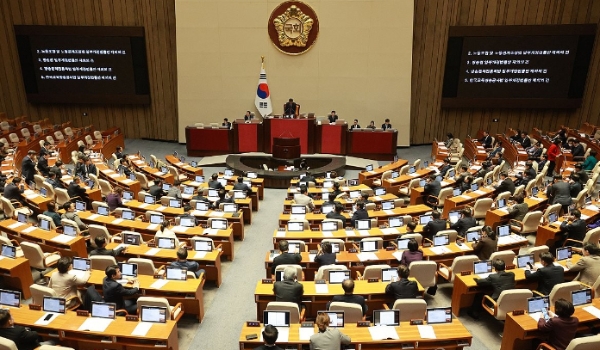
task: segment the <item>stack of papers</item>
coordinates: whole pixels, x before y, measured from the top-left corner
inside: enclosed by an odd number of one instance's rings
[[[587,306],[582,309],[589,313],[596,317],[596,318],[600,319],[600,309],[597,308],[593,306]]]
[[[471,199],[471,196],[465,194],[460,196],[458,196],[464,199]]]
[[[153,323],[147,322],[140,322],[135,328],[132,332],[131,335],[136,336],[140,336],[142,337],[146,336],[151,327],[152,327]]]
[[[356,236],[356,233],[352,230],[346,230],[345,232],[346,236]]]
[[[147,251],[146,251],[145,255],[151,255],[151,256],[155,255],[160,252],[161,249],[159,248],[152,248]]]
[[[452,251],[448,248],[445,246],[440,246],[436,247],[433,247],[429,249],[436,254],[441,255],[439,254],[451,253]]]
[[[475,191],[473,192],[479,195],[485,195],[486,193],[487,192],[480,190]]]
[[[158,207],[154,210],[159,211],[164,211],[167,207],[161,205],[161,206]]]
[[[286,231],[277,231],[275,235],[277,237],[285,237],[286,235]]]
[[[195,210],[191,212],[191,215],[194,216],[205,216],[207,213],[207,211],[201,211]]]
[[[394,339],[398,341],[399,337],[396,331],[395,327],[389,326],[377,326],[373,327],[369,327],[369,331],[373,340],[379,340]]]
[[[119,224],[124,221],[124,219],[118,218],[114,220],[110,223],[115,224]]]
[[[214,217],[220,217],[224,216],[224,212],[222,212],[212,211],[209,215],[209,216]]]
[[[206,256],[207,252],[205,251],[197,251],[195,254],[194,259],[202,259]]]
[[[381,230],[383,233],[387,235],[388,234],[397,234],[398,232],[396,228],[386,228]]]
[[[323,237],[333,237],[333,233],[331,232],[322,232]]]
[[[315,333],[314,331],[314,327],[300,327],[299,330],[299,340],[303,340],[306,341],[310,340],[310,337]]]
[[[31,226],[21,231],[23,233],[29,233],[36,230],[38,228],[35,226]]]
[[[316,293],[322,294],[326,294],[329,293],[328,289],[328,285],[326,284],[315,284],[315,289]]]
[[[464,251],[471,250],[471,248],[465,244],[464,243],[462,244],[459,246],[458,245],[459,249],[460,249]]]
[[[13,229],[15,229],[25,224],[22,223],[20,222],[16,222],[8,226],[8,228]]]
[[[149,288],[156,289],[160,289],[168,283],[168,280],[160,279],[158,280],[157,280],[149,286],[151,287]]]
[[[378,258],[376,254],[371,252],[366,252],[368,253],[359,253],[358,252],[357,257],[361,262],[363,261],[374,260],[378,260]]]
[[[48,325],[61,314],[55,313],[45,313],[33,324],[38,325]],[[47,320],[44,319],[50,314],[53,316]]]
[[[59,234],[51,239],[51,241],[64,244],[68,243],[72,240],[76,238],[74,237],[62,234]]]
[[[91,317],[87,319],[83,322],[83,324],[77,329],[83,331],[104,332],[113,320],[114,319],[110,319],[95,317]]]
[[[369,231],[370,230],[358,230],[359,235],[362,236],[370,236]]]
[[[433,327],[428,325],[417,325],[419,332],[422,339],[437,339],[435,332]]]
[[[401,261],[403,255],[403,251],[397,251],[391,254],[399,261]]]
[[[395,211],[394,213],[394,210],[384,210],[384,212],[388,215],[394,215]]]
[[[90,220],[94,220],[100,216],[99,214],[93,214],[89,216],[88,219]]]
[[[160,225],[156,224],[151,224],[149,225],[148,225],[146,229],[150,230],[154,230],[158,229],[158,226]]]

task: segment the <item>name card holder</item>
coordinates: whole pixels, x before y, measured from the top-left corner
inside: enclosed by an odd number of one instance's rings
[[[301,327],[306,328],[313,328],[314,326],[314,322],[302,322],[301,325]]]
[[[262,279],[262,284],[273,284],[273,279],[269,278],[266,278]]]
[[[88,317],[89,315],[89,311],[85,310],[77,310],[76,312],[77,316],[81,316]]]
[[[368,283],[375,283],[379,282],[379,279],[377,278],[369,278],[368,281]]]
[[[516,316],[520,315],[524,315],[525,311],[526,310],[513,310],[513,315]]]
[[[247,321],[246,323],[247,327],[260,327],[260,322],[258,321]]]
[[[392,251],[396,250],[396,247],[395,247],[391,245],[385,248],[386,251]]]
[[[132,321],[136,322],[139,321],[139,317],[136,315],[127,315],[126,317],[126,321]]]
[[[422,325],[424,324],[424,320],[422,319],[411,319],[410,321],[410,325]]]
[[[38,310],[38,311],[42,310],[42,309],[41,305],[33,304],[29,304],[29,309],[32,310]]]
[[[318,279],[320,280],[315,280],[315,284],[326,284],[326,281],[323,279]]]
[[[472,271],[461,271],[460,274],[461,276],[465,276],[473,274],[472,273]]]
[[[357,323],[357,327],[370,327],[370,322],[368,321],[358,321]]]

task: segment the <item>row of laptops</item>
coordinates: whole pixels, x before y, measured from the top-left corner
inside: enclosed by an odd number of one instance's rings
[[[376,326],[400,326],[400,310],[390,310],[373,310],[373,324]],[[264,324],[270,324],[277,327],[291,327],[290,311],[266,310],[263,313],[263,320]],[[435,324],[452,323],[452,316],[451,307],[446,307],[442,308],[433,308],[427,309],[426,316],[426,320],[427,324]],[[342,311],[318,311],[318,313],[327,313],[330,320],[329,327],[344,327],[345,323],[345,313]]]
[[[140,320],[145,322],[166,323],[166,307],[152,306],[141,306]],[[48,320],[54,314],[64,314],[66,311],[66,302],[64,298],[43,296],[42,311],[49,313]],[[91,317],[96,317],[108,319],[114,319],[116,316],[116,306],[114,303],[98,302],[93,301],[91,309]],[[0,290],[0,305],[8,307],[12,307],[19,308],[21,300],[21,293],[17,291],[4,290]]]
[[[540,296],[538,297],[532,297],[527,299],[527,310],[529,314],[541,312],[545,309],[548,310],[550,309],[549,300],[549,296]],[[575,291],[571,291],[571,301],[574,306],[580,306],[592,303],[592,292],[591,288],[588,288]]]
[[[492,272],[492,260],[483,260],[479,261],[473,262],[473,270],[474,274],[480,275],[484,275],[488,274]],[[533,268],[534,260],[533,254],[528,254],[524,255],[519,255],[517,258],[517,267],[522,268]],[[557,261],[565,260],[571,258],[572,254],[571,247],[557,248]]]
[[[351,270],[329,270],[328,273],[329,280],[329,284],[341,284],[343,281],[351,278]],[[398,273],[397,268],[385,268],[381,270],[381,276],[380,280],[383,282],[390,282],[398,280]],[[283,281],[283,270],[278,270],[275,274],[275,281]]]

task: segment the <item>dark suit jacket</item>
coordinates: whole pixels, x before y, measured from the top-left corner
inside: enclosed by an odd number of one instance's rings
[[[392,129],[392,125],[391,124],[387,124],[383,123],[381,127],[383,130]]]
[[[336,258],[336,253],[325,253],[315,256],[314,262],[320,267],[321,266],[335,264]]]
[[[112,302],[116,304],[116,309],[124,309],[123,297],[138,294],[139,292],[138,288],[124,288],[121,284],[114,280],[107,277],[105,277],[103,281],[103,294],[105,302]]]
[[[522,147],[525,148],[531,147],[531,139],[528,137],[527,137],[523,139],[522,138],[521,143]]]
[[[284,111],[284,115],[295,115],[296,111],[296,106],[298,105],[294,102],[290,102],[288,101],[285,105]]]
[[[0,328],[0,336],[11,340],[14,342],[19,350],[32,350],[38,347],[40,338],[36,331],[27,330],[25,327],[19,325],[15,325],[11,328]]]
[[[520,221],[522,221],[527,213],[529,209],[528,204],[524,202],[524,203],[514,205],[510,210],[509,208],[509,216],[514,219]]]
[[[478,141],[481,142],[485,149],[486,148],[491,148],[492,146],[492,138],[489,134],[488,136],[484,136],[483,138]]]
[[[493,240],[488,237],[484,237],[472,246],[473,250],[473,254],[477,255],[480,260],[488,260],[492,254],[497,250],[497,246],[498,240]]]
[[[271,270],[271,274],[275,274],[275,270],[278,265],[293,264],[299,264],[302,260],[302,256],[299,254],[295,254],[284,252],[278,256],[273,259],[272,267]]]
[[[583,146],[580,144],[572,148],[571,152],[573,157],[583,157],[585,153]]]
[[[154,185],[149,188],[149,194],[155,197],[157,202],[160,200],[163,195],[163,191],[161,186]]]
[[[445,230],[447,226],[447,222],[445,220],[439,219],[435,219],[428,222],[423,229],[423,237],[426,238],[432,239],[432,237],[440,231]]]
[[[233,190],[240,190],[245,191],[249,196],[252,192],[252,188],[247,185],[243,183],[238,183],[240,182],[233,184]]]
[[[401,299],[416,298],[418,294],[418,286],[415,281],[411,281],[407,279],[400,279],[399,281],[393,282],[387,285],[385,290],[386,294],[394,297],[394,300]]]
[[[472,217],[465,217],[460,219],[455,223],[450,226],[450,229],[453,229],[457,231],[459,235],[464,236],[469,228],[471,228],[478,225],[477,224],[476,220]]]
[[[339,214],[334,211],[333,211],[326,214],[326,218],[331,219],[337,219],[341,220],[344,225],[345,225],[346,221],[346,218],[341,214]],[[342,228],[341,226],[340,228]]]
[[[492,299],[497,300],[500,295],[502,291],[512,289],[515,287],[515,276],[513,272],[500,271],[502,272],[494,273],[490,274],[487,278],[475,280],[478,286],[492,286],[493,290]]]
[[[552,204],[570,205],[572,201],[569,184],[563,181],[555,183],[548,187],[546,195],[550,200]]]
[[[514,183],[509,177],[505,178],[497,188],[497,192],[500,193],[507,191],[508,191],[512,194],[510,195],[514,194],[515,190],[515,186],[516,187]]]
[[[425,195],[438,196],[440,191],[441,191],[441,184],[438,180],[433,180],[425,185],[424,188],[424,193]]]
[[[254,350],[283,350],[282,348],[276,345],[274,346],[268,346],[264,344],[260,346],[253,349]]]
[[[210,180],[208,183],[208,187],[212,189],[220,189],[224,188],[222,184],[216,180]]]
[[[86,174],[92,174],[96,175],[97,174],[97,170],[96,166],[92,163],[93,164],[85,165],[86,170]]]
[[[548,343],[557,350],[562,350],[566,349],[571,341],[575,338],[578,327],[578,319],[575,317],[564,318],[558,317],[553,317],[546,321],[542,316],[538,321],[538,330],[549,334]]]
[[[570,195],[572,198],[576,198],[579,193],[582,189],[582,187],[581,183],[577,182],[572,182],[574,183],[569,184],[570,191]]]
[[[345,294],[343,295],[337,295],[333,297],[331,302],[342,302],[359,304],[361,306],[363,315],[365,315],[368,309],[365,303],[365,299],[363,296],[351,294],[349,295]]]
[[[580,170],[582,171],[576,172],[580,177],[580,183],[585,184],[586,184],[589,179],[589,177],[586,171],[584,170]]]
[[[447,172],[451,169],[452,169],[452,166],[450,165],[445,165],[440,168],[440,174],[442,177],[446,175]]]
[[[48,160],[40,157],[37,164],[37,168],[41,174],[45,177],[49,176],[49,173],[50,169],[48,165]]]
[[[335,123],[335,122],[338,118],[338,116],[336,115],[332,115],[334,116],[329,115],[328,118],[329,123]]]
[[[585,220],[577,219],[570,223],[567,223],[567,221],[563,221],[560,227],[562,232],[567,232],[567,238],[574,239],[574,240],[583,241],[586,233],[586,227],[587,225]],[[582,244],[569,242],[571,246],[580,246]]]
[[[85,188],[82,187],[77,184],[74,181],[69,184],[67,191],[70,197],[76,197],[78,196],[82,198],[82,199],[86,196],[86,192]]]
[[[538,291],[545,295],[549,295],[553,287],[557,284],[564,282],[564,269],[560,266],[552,265],[540,268],[533,272],[529,270],[525,270],[525,275],[526,279],[538,280]]]
[[[22,196],[21,195],[24,191],[19,188],[19,187],[12,183],[7,183],[4,189],[3,196],[6,198],[10,200],[16,201],[20,201],[22,200]]]
[[[298,304],[299,308],[301,308],[302,299],[303,295],[303,286],[301,283],[294,281],[278,281],[274,283],[273,289],[276,297],[276,301],[289,302],[293,302]]]
[[[78,176],[80,175],[84,177],[87,177],[86,168],[84,163],[77,162],[75,166],[75,175]]]
[[[355,211],[351,219],[352,226],[355,227],[355,224],[356,220],[370,219],[366,210],[359,209]]]
[[[36,173],[35,169],[35,165],[31,158],[29,156],[25,156],[22,161],[21,168],[21,173],[25,178],[27,182],[32,182],[34,179],[34,174]]]

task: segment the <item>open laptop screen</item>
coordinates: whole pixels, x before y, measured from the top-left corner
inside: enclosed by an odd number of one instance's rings
[[[63,298],[44,296],[43,299],[43,305],[42,307],[44,312],[61,313],[65,313],[65,299]]]
[[[208,252],[212,251],[212,242],[210,241],[198,240],[194,240],[194,250],[197,251],[208,251]]]
[[[400,310],[373,310],[373,322],[375,326],[398,326],[400,321],[399,316]]]
[[[322,223],[322,231],[337,231],[338,229],[338,222],[332,221],[325,221],[323,222]]]
[[[497,202],[497,208],[500,209],[506,207],[506,200],[504,199],[498,199]]]
[[[480,240],[481,236],[479,231],[468,231],[466,234],[466,238],[467,242],[472,242],[476,240]]]
[[[224,230],[226,230],[228,226],[227,220],[225,219],[215,219],[211,220],[211,229]]]
[[[166,311],[166,307],[152,306],[142,305],[140,312],[140,319],[142,322],[161,323],[166,323],[167,318],[166,317],[167,313]]]
[[[443,308],[435,308],[427,309],[427,313],[426,318],[427,324],[450,323],[452,323],[452,314],[451,307],[447,307]]]
[[[388,220],[388,224],[390,228],[401,227],[404,225],[404,219],[401,217],[390,217]]]
[[[182,216],[184,217],[180,217],[180,226],[189,227],[194,227],[195,225],[195,217],[191,216]]]
[[[75,210],[78,211],[85,211],[86,209],[86,203],[81,201],[76,201],[75,204]]]
[[[498,234],[498,237],[504,237],[510,235],[510,225],[501,225],[503,226],[498,226],[497,230]]]
[[[386,189],[382,187],[378,187],[374,189],[374,195],[377,196],[382,196],[386,194]]]
[[[75,257],[73,257],[72,265],[74,270],[87,271],[91,270],[91,263],[90,259]]]
[[[437,235],[433,237],[433,240],[434,246],[439,246],[448,245],[449,243],[449,236],[446,234],[442,235]]]
[[[133,211],[129,210],[123,210],[121,216],[122,219],[127,220],[134,220],[135,218],[135,214]]]
[[[159,237],[157,241],[157,247],[163,249],[174,249],[175,247],[175,240],[174,238],[164,237]]]
[[[447,215],[449,215],[449,219],[450,223],[454,224],[455,223],[460,219],[460,211],[452,211]]]
[[[167,266],[166,269],[166,279],[169,280],[183,280],[183,281],[187,280],[187,268],[183,268],[171,266]]]
[[[391,210],[395,208],[395,204],[394,201],[382,201],[382,210]]]
[[[398,270],[395,268],[386,268],[381,270],[382,274],[381,278],[382,282],[387,282],[398,279]]]
[[[200,202],[196,202],[196,207],[195,209],[199,211],[207,211],[210,209],[210,205],[208,202],[198,201]]]
[[[490,261],[476,261],[478,262],[473,262],[473,268],[474,274],[483,274],[490,273],[492,270],[492,262]]]
[[[363,252],[370,252],[377,251],[377,242],[375,241],[360,241],[360,251]]]
[[[573,306],[588,304],[592,302],[592,295],[591,290],[592,289],[589,288],[585,289],[571,292],[572,296],[572,302]]]
[[[150,217],[150,223],[153,224],[161,224],[164,220],[164,216],[161,214],[151,214]]]
[[[138,264],[134,263],[130,263],[118,262],[118,265],[121,272],[123,276],[132,277],[137,277],[138,273]]]
[[[6,244],[2,244],[2,246],[1,255],[6,257],[15,258],[16,256],[16,247],[7,245]]]
[[[51,224],[49,220],[41,218],[40,221],[40,228],[44,230],[49,231],[51,230]]]
[[[169,199],[169,207],[176,208],[180,208],[182,207],[182,203],[181,199]]]
[[[20,307],[21,295],[20,291],[2,290],[0,288],[0,305],[2,305],[12,307]]]
[[[322,310],[317,312],[317,314],[325,313],[329,316],[330,322],[328,326],[331,327],[344,327],[345,322],[344,319],[344,312],[342,311],[330,311]]]
[[[155,198],[151,195],[145,195],[144,198],[144,203],[147,204],[155,204]]]
[[[290,311],[285,311],[263,310],[263,323],[272,325],[276,327],[290,327]]]
[[[520,268],[524,268],[528,267],[528,263],[530,263],[532,266],[534,263],[534,255],[532,254],[524,254],[526,255],[521,255],[517,256],[517,267]]]
[[[302,222],[291,222],[291,221],[287,223],[287,231],[293,232],[297,232],[304,231],[304,223]]]
[[[558,248],[556,251],[556,257],[558,261],[560,261],[568,259],[572,257],[572,252],[571,247],[565,247],[561,248]]]
[[[332,284],[341,284],[344,280],[349,279],[350,279],[350,270],[330,270],[329,273],[329,283]]]
[[[356,229],[361,230],[367,230],[371,229],[371,220],[369,219],[365,220],[357,220],[355,221]]]
[[[397,249],[400,250],[404,250],[408,249],[408,244],[410,240],[411,239],[405,238],[398,238],[397,241]]]
[[[224,203],[223,208],[223,212],[228,213],[233,213],[237,212],[237,204],[231,203]]]
[[[335,211],[335,205],[331,204],[326,204],[322,206],[321,210],[323,214],[329,214],[327,213],[331,212]]]
[[[419,221],[420,225],[426,225],[430,220],[431,222],[433,218],[432,215],[420,215],[419,217]]]
[[[63,233],[66,235],[74,237],[77,235],[77,230],[75,227],[68,225],[63,225]]]
[[[130,191],[123,191],[122,194],[124,200],[133,200],[133,193]]]
[[[98,302],[92,301],[91,313],[91,317],[96,317],[103,318],[114,319],[116,315],[116,304],[114,303]]]
[[[109,208],[104,206],[98,206],[97,210],[97,214],[104,216],[108,216],[109,214]]]
[[[296,215],[305,215],[306,213],[306,206],[304,205],[292,205],[291,208],[291,214]]]
[[[366,166],[365,169],[367,171],[373,171],[373,166],[374,165],[370,164]]]
[[[527,301],[528,309],[528,313],[532,313],[541,312],[543,308],[549,309],[549,297],[547,296],[539,296],[541,297],[536,297],[528,298]]]

